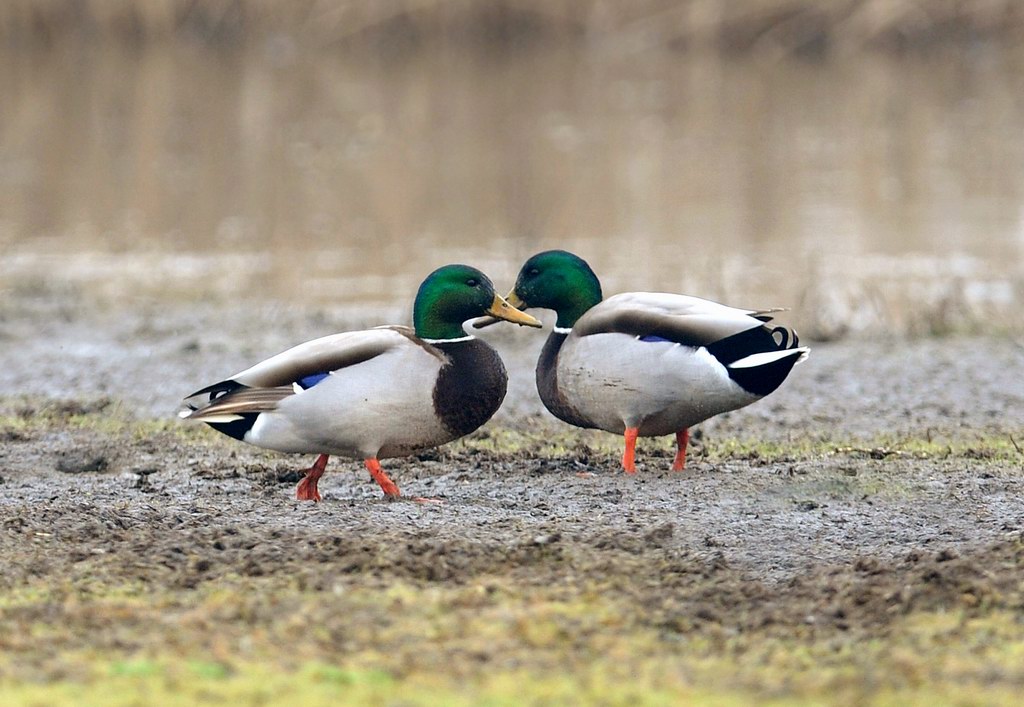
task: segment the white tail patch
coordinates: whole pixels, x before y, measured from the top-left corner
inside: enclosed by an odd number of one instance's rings
[[[208,423],[227,423],[243,419],[241,415],[227,413],[218,415],[202,416],[193,419]]]
[[[804,347],[753,354],[728,364],[727,368],[752,368],[769,364],[787,357],[799,352],[800,356],[796,363],[800,363],[808,357],[810,348]]]

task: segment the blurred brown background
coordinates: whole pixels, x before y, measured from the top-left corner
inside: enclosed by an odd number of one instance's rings
[[[791,306],[793,322],[817,339],[882,333],[1021,332],[1018,310],[1024,275],[1024,4],[1008,0],[704,0],[620,3],[598,0],[328,2],[319,0],[5,0],[0,8],[0,290],[73,286],[101,299],[252,297],[356,307],[407,307],[419,280],[433,266],[457,260],[482,266],[505,289],[524,258],[545,247],[571,248],[593,262],[609,293],[629,289],[677,290],[746,306]]]

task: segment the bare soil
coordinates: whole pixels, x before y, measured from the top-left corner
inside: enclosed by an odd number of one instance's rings
[[[406,495],[436,498],[442,503],[388,502],[356,461],[331,460],[320,505],[294,501],[294,485],[311,459],[266,453],[172,419],[180,397],[300,340],[370,322],[348,320],[341,312],[219,303],[142,303],[127,309],[48,290],[9,298],[0,310],[0,596],[44,590],[47,601],[13,603],[2,613],[0,678],[45,680],[76,679],[66,655],[85,649],[132,655],[175,641],[209,648],[213,636],[269,632],[287,608],[274,602],[275,590],[323,596],[303,617],[319,631],[293,640],[333,662],[376,650],[377,665],[395,675],[440,667],[465,676],[506,663],[557,671],[560,662],[524,642],[478,646],[473,661],[455,639],[424,650],[423,637],[388,638],[369,629],[383,618],[345,606],[345,592],[408,586],[426,592],[471,587],[512,597],[541,592],[568,602],[596,593],[616,612],[619,632],[651,632],[655,653],[674,654],[681,642],[705,639],[728,653],[729,638],[753,633],[771,639],[853,642],[889,640],[905,618],[920,612],[956,612],[965,617],[1024,611],[1024,453],[1024,346],[1005,336],[819,344],[779,393],[747,409],[704,424],[685,473],[672,473],[669,440],[641,442],[636,476],[619,471],[617,439],[598,433],[578,433],[547,416],[532,390],[532,365],[543,336],[510,327],[488,333],[508,364],[512,382],[507,405],[493,421],[466,441],[385,466]],[[185,630],[175,620],[196,594],[214,586],[255,587],[268,595],[242,612]],[[139,614],[101,618],[67,604],[85,586],[133,588],[133,596],[178,597]],[[597,649],[569,622],[563,640]],[[1019,671],[989,678],[1011,684],[1024,678]],[[49,626],[25,640],[26,626]]]

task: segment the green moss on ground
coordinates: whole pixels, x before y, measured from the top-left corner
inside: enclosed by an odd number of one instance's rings
[[[497,705],[577,703],[667,705],[690,699],[712,704],[879,703],[1015,703],[1024,673],[1024,624],[1016,612],[996,609],[979,614],[971,608],[914,612],[896,619],[880,634],[771,628],[742,632],[697,630],[669,635],[637,619],[636,607],[624,607],[627,598],[589,588],[567,597],[565,587],[520,589],[506,578],[490,577],[468,587],[400,584],[379,592],[353,588],[323,593],[299,592],[276,580],[253,582],[227,577],[189,591],[142,592],[139,587],[65,587],[60,598],[47,589],[22,590],[2,596],[4,657],[0,658],[0,700],[5,704],[183,704],[229,702],[240,704],[340,704]],[[93,643],[81,639],[91,631],[108,634]],[[252,611],[254,593],[270,611]]]
[[[977,430],[961,430],[951,434],[922,437],[883,434],[865,438],[852,438],[844,435],[814,438],[799,437],[789,440],[764,440],[726,436],[697,441],[691,444],[690,459],[718,463],[736,460],[761,462],[768,464],[811,460],[832,457],[879,460],[906,457],[921,459],[940,459],[955,458],[1017,462],[1024,465],[1024,430],[1013,432]],[[447,446],[454,453],[466,450],[503,455],[527,455],[533,457],[621,457],[623,443],[619,436],[599,431],[577,429],[563,424],[523,431],[491,426]],[[637,447],[638,456],[671,458],[676,453],[672,437],[640,438]]]
[[[867,438],[853,438],[842,435],[763,440],[749,437],[718,436],[694,441],[691,446],[691,459],[713,463],[740,460],[769,464],[837,457],[881,459],[907,457],[922,459],[958,458],[1017,462],[1024,466],[1024,431],[962,429],[942,432],[929,432],[924,436],[880,434]],[[37,401],[16,397],[0,399],[0,439],[17,439],[57,429],[105,434],[141,440],[156,437],[172,437],[181,441],[236,447],[236,443],[210,431],[205,425],[186,422],[174,418],[138,419],[120,403],[104,398],[86,401],[68,400]],[[611,458],[621,455],[622,441],[619,436],[595,430],[583,430],[551,421],[530,420],[517,429],[490,424],[468,436],[441,448],[443,454],[456,455],[466,453],[543,458]],[[670,437],[639,439],[638,456],[670,457],[674,454],[674,440]]]

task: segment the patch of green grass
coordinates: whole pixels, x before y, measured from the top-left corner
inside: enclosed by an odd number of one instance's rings
[[[709,436],[691,446],[691,458],[716,463],[739,460],[770,464],[803,461],[832,456],[879,459],[898,458],[988,460],[1024,464],[1024,431],[957,430],[943,433],[928,431],[922,436],[899,436],[886,434],[860,439],[822,435],[798,436],[788,440]],[[172,417],[138,419],[121,403],[107,399],[80,401],[34,401],[16,397],[0,399],[0,435],[15,439],[56,429],[86,431],[141,440],[157,437],[170,437],[184,442],[236,447],[234,443],[210,431],[205,425],[185,422]],[[443,447],[450,454],[480,454],[564,458],[613,458],[622,454],[622,440],[619,436],[595,430],[584,430],[561,424],[529,420],[518,429],[490,424],[470,435]],[[674,454],[674,440],[669,437],[639,439],[638,452],[641,456],[670,457]]]
[[[453,453],[470,451],[485,452],[497,455],[526,455],[539,457],[550,456],[554,457],[575,456],[582,454],[621,454],[621,438],[600,431],[579,429],[564,425],[524,430],[489,425],[445,447]]]
[[[55,429],[88,431],[113,436],[129,436],[139,440],[158,436],[173,436],[185,441],[196,441],[204,438],[205,426],[172,419],[132,419],[123,408],[119,407],[103,412],[62,414],[46,409],[15,414],[0,414],[0,434],[14,438],[47,432]]]
[[[243,580],[229,575],[191,590],[157,589],[139,595],[133,587],[92,585],[87,592],[72,586],[64,592],[22,591],[0,595],[0,604],[32,617],[33,636],[11,641],[19,619],[6,612],[0,664],[0,703],[101,705],[238,703],[245,704],[397,704],[431,705],[610,704],[669,705],[687,701],[715,704],[880,703],[964,703],[1015,704],[1024,672],[1024,623],[1013,609],[928,611],[893,617],[883,633],[819,631],[808,625],[734,632],[724,627],[666,632],[644,620],[644,608],[602,586],[568,583],[550,586],[525,586],[509,576],[480,577],[466,585],[394,583],[378,590],[355,583],[339,592],[302,592],[274,580]]]
[[[124,660],[115,660],[110,664],[109,671],[109,677],[114,678],[126,677],[133,678],[145,678],[161,674],[163,670],[159,664],[153,661],[145,659],[128,659]]]
[[[920,631],[933,617],[914,616],[915,631],[890,642],[870,641],[860,645],[835,646],[827,642],[783,641],[752,637],[746,650],[706,651],[690,651],[685,642],[652,654],[651,636],[626,633],[607,646],[604,653],[593,652],[546,668],[516,668],[517,654],[509,649],[505,659],[474,663],[473,656],[454,653],[452,671],[365,667],[365,656],[282,665],[275,662],[217,661],[168,655],[112,660],[80,679],[37,682],[0,680],[0,700],[5,704],[94,704],[99,705],[229,703],[254,704],[339,704],[492,705],[546,704],[672,705],[687,701],[724,705],[757,703],[782,705],[804,703],[956,703],[1017,704],[1017,683],[1021,678],[1022,643],[1019,636],[976,650],[981,641],[969,626],[950,636],[939,616],[936,630]],[[955,642],[966,638],[970,641],[961,649]],[[424,644],[423,651],[445,649]],[[103,656],[95,656],[96,667],[103,665]]]
[[[770,440],[712,436],[692,445],[690,458],[716,463],[738,460],[762,462],[768,464],[803,461],[835,456],[881,460],[902,458],[991,460],[1024,464],[1024,432],[961,431],[954,436],[923,437],[883,435],[860,439],[841,437],[796,437],[790,440]],[[522,431],[513,429],[488,427],[447,446],[453,453],[481,451],[496,455],[526,455],[540,457],[621,456],[623,442],[619,436],[599,431],[576,429],[563,424],[550,428]],[[671,458],[675,451],[672,437],[643,438],[638,441],[638,455]]]
[[[956,437],[931,439],[911,436],[880,435],[864,439],[834,438],[821,438],[815,439],[799,438],[787,441],[726,438],[715,438],[704,443],[702,456],[712,462],[734,460],[757,460],[773,463],[809,460],[826,457],[843,457],[880,460],[904,458],[929,459],[958,459],[1008,461],[1024,465],[1024,455],[1018,437],[1024,437],[1024,431],[1016,435],[1011,433],[973,432],[965,431]]]

